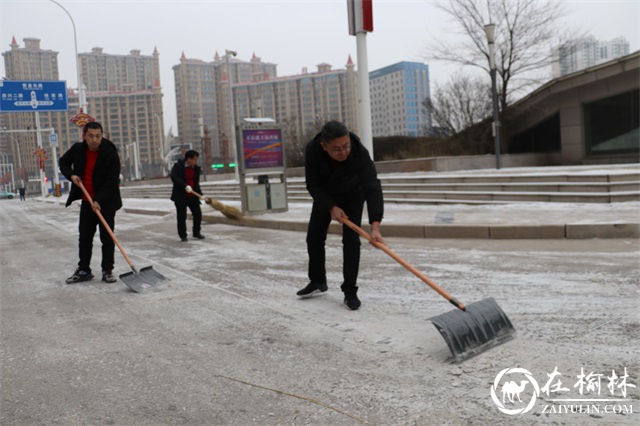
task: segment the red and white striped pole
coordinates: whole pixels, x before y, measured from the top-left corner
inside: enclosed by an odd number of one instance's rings
[[[358,79],[360,123],[359,135],[363,144],[367,148],[373,160],[373,148],[371,108],[368,69],[368,60],[366,38],[367,33],[373,31],[372,0],[347,0],[349,20],[349,34],[356,36],[357,48],[357,63]]]

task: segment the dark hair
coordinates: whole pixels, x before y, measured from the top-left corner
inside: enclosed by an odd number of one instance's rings
[[[83,134],[87,134],[85,133],[90,129],[98,129],[102,132],[100,133],[104,133],[102,125],[98,122],[97,121],[93,121],[86,124],[83,129]]]
[[[199,153],[197,151],[193,150],[187,150],[185,154],[185,160],[193,158],[199,157]]]
[[[349,134],[348,128],[341,122],[333,120],[326,123],[321,130],[319,139],[321,143],[327,143],[333,140],[344,136]]]

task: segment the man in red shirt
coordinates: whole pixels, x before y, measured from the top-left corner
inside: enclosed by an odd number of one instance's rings
[[[102,281],[110,283],[117,281],[113,274],[115,243],[94,212],[99,210],[112,231],[115,227],[115,212],[122,207],[122,202],[119,187],[120,161],[117,150],[114,144],[103,137],[103,128],[99,122],[90,122],[83,128],[83,142],[75,143],[59,160],[60,171],[73,184],[70,191],[66,206],[70,205],[74,200],[82,200],[79,222],[79,264],[73,275],[65,281],[69,284],[90,280],[94,277],[91,271],[90,264],[92,256],[93,240],[97,226],[100,230],[100,238],[102,245]],[[93,200],[93,205],[88,201],[79,187],[78,182],[83,183]]]
[[[202,214],[200,206],[200,199],[192,191],[203,194],[199,184],[200,172],[200,168],[197,164],[199,153],[194,150],[188,150],[185,154],[185,158],[177,161],[172,168],[170,176],[173,183],[171,198],[176,207],[177,219],[177,228],[179,236],[182,242],[188,242],[186,222],[188,206],[192,214],[193,224],[192,230],[194,238],[201,239],[205,238],[201,233],[201,226]]]

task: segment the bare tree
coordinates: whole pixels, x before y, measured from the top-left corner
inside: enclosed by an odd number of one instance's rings
[[[298,167],[304,165],[305,140],[304,142],[299,134],[298,126],[296,117],[293,116],[282,119],[280,123],[282,130],[282,136],[285,143],[287,167]]]
[[[489,74],[489,49],[484,27],[490,23],[495,24],[495,38],[498,90],[501,109],[503,113],[516,92],[523,93],[542,81],[538,73],[541,69],[550,65],[553,60],[553,49],[568,37],[559,30],[559,20],[567,13],[565,5],[557,0],[448,0],[437,3],[438,7],[452,18],[458,32],[464,36],[463,40],[451,41],[444,39],[435,40],[428,48],[430,52],[427,56],[431,59],[481,68]]]
[[[435,123],[452,133],[456,133],[481,121],[491,115],[490,83],[478,76],[470,76],[459,72],[453,75],[451,79],[443,85],[436,85],[433,98],[425,100],[427,108],[431,109]]]
[[[286,147],[287,167],[298,167],[304,165],[305,152],[307,143],[315,137],[321,130],[323,126],[328,119],[318,116],[312,121],[305,123],[303,129],[299,128],[299,121],[296,116],[291,116],[281,120],[280,122],[283,132],[283,137],[286,142]]]

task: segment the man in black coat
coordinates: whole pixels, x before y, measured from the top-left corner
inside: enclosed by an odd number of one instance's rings
[[[384,243],[380,230],[380,223],[383,217],[383,196],[375,165],[366,149],[355,134],[349,132],[345,125],[337,121],[330,121],[324,125],[320,133],[307,144],[305,155],[305,171],[306,187],[313,199],[313,204],[306,239],[309,258],[308,276],[311,281],[306,287],[297,292],[298,296],[305,297],[328,289],[327,285],[325,263],[325,242],[330,222],[346,217],[360,227],[365,200],[367,204],[369,222],[372,226],[371,238],[376,242]],[[351,310],[357,310],[361,304],[357,296],[357,281],[360,257],[360,235],[343,224],[343,281],[341,288],[345,296],[344,302]]]
[[[205,238],[201,233],[201,226],[202,214],[200,206],[200,198],[194,192],[202,195],[202,193],[199,182],[201,168],[197,164],[199,153],[194,150],[190,150],[185,153],[185,158],[177,161],[172,168],[170,175],[173,183],[171,198],[175,205],[177,216],[177,227],[179,236],[182,242],[188,242],[186,223],[188,206],[192,214],[193,224],[192,230],[194,238],[201,239]]]
[[[92,255],[93,240],[96,230],[99,225],[102,247],[102,280],[109,283],[117,281],[113,274],[115,243],[94,212],[99,211],[109,226],[113,230],[115,226],[115,212],[123,206],[119,189],[120,161],[117,149],[113,143],[103,137],[103,128],[99,122],[90,122],[83,128],[83,142],[75,143],[59,160],[60,171],[72,184],[66,204],[67,208],[74,200],[82,200],[79,219],[79,264],[73,275],[65,281],[69,284],[91,280],[93,276],[90,266]],[[89,202],[78,185],[81,181],[93,199],[93,203]]]

